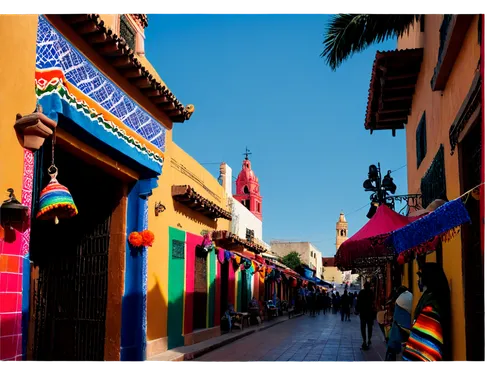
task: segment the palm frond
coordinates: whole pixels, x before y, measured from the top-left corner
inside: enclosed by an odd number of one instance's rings
[[[340,14],[332,17],[331,21],[327,25],[323,43],[325,48],[320,57],[325,58],[328,65],[335,71],[340,65],[344,61],[352,55],[365,49],[372,44],[382,42],[393,37],[399,37],[408,32],[411,25],[420,19],[420,15],[389,15],[367,14]]]

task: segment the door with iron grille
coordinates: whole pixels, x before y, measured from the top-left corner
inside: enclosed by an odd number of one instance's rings
[[[33,220],[30,256],[37,270],[37,277],[32,280],[33,290],[32,296],[33,342],[33,360],[76,360],[83,361],[104,359],[108,276],[108,260],[111,216],[117,201],[118,184],[112,177],[93,167],[60,148],[56,148],[57,164],[59,171],[58,181],[67,187],[72,195],[79,212],[77,216],[63,220],[56,226],[53,221]],[[48,182],[47,169],[50,163],[47,152],[42,151],[37,162],[35,195]],[[34,201],[38,202],[38,196],[34,196]]]
[[[197,249],[197,253],[195,257],[195,283],[194,287],[193,326],[194,330],[207,328],[207,324],[206,320],[207,314],[207,295],[208,291],[207,286],[207,255]]]

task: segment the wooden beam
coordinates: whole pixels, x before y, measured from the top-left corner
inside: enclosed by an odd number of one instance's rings
[[[94,165],[97,165],[106,171],[122,180],[128,181],[133,180],[138,181],[140,176],[139,173],[128,167],[117,162],[107,155],[103,154],[82,142],[72,135],[62,129],[58,129],[57,132],[58,142],[66,149],[73,154]]]
[[[377,119],[376,123],[393,122],[403,122],[407,121],[407,117],[402,117],[398,118],[393,118],[385,119],[381,120]]]
[[[141,90],[146,96],[151,97],[159,97],[163,95],[159,90],[150,88],[148,89],[143,89]]]
[[[379,124],[382,126],[378,126],[378,124],[375,124],[374,130],[381,130],[404,129],[404,125],[401,123],[386,123],[384,124]]]
[[[412,100],[412,96],[400,96],[402,97],[384,98],[381,100],[384,102],[389,102],[406,101],[410,101]]]
[[[170,102],[160,104],[159,107],[163,110],[171,110],[175,109],[175,107],[174,103],[170,101]]]
[[[382,115],[387,114],[399,113],[404,112],[409,112],[409,109],[405,108],[403,109],[386,110],[382,110],[377,113],[378,114]]]
[[[137,68],[131,68],[133,69],[128,69],[123,72],[122,74],[124,77],[129,79],[134,78],[138,78],[142,76],[141,70]]]
[[[142,89],[150,88],[151,86],[150,81],[145,77],[138,77],[140,78],[132,79],[131,78],[131,82],[136,86]]]
[[[75,14],[71,15],[68,15],[62,16],[66,19],[67,23],[72,24],[83,22],[89,20],[89,18],[87,14]]]
[[[408,116],[408,114],[406,113],[393,113],[392,116],[401,116],[399,117],[391,117],[391,115],[381,115],[378,111],[375,115],[375,118],[377,123],[382,122],[395,121],[399,121],[399,118],[403,117],[405,122],[407,122]]]
[[[107,36],[104,32],[98,31],[98,32],[90,34],[91,35],[86,35],[85,38],[89,44],[101,44],[106,42],[109,40]]]
[[[168,111],[167,114],[169,117],[173,117],[180,116],[182,114],[180,110],[171,110],[173,111]]]
[[[84,35],[92,33],[98,31],[98,26],[93,21],[89,20],[90,21],[83,22],[74,26],[75,31],[81,35]]]
[[[118,43],[115,41],[110,41],[112,42],[108,42],[98,48],[97,49],[98,53],[100,53],[102,55],[109,56],[115,54],[119,51]]]
[[[418,77],[418,73],[412,73],[410,74],[403,74],[395,75],[385,76],[385,80],[390,81],[407,79],[412,78],[416,78]]]
[[[130,66],[132,62],[129,56],[120,56],[111,59],[111,65],[113,65],[115,67],[123,67]]]
[[[169,102],[169,100],[164,95],[160,95],[160,96],[151,97],[150,100],[154,103],[158,105],[161,104],[165,104]],[[157,89],[156,91],[158,91]]]
[[[393,91],[402,90],[406,90],[410,89],[413,90],[415,89],[415,85],[414,84],[410,84],[410,85],[397,86],[393,87],[384,87],[384,91]]]

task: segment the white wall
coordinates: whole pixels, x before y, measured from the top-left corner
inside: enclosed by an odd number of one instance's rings
[[[300,255],[301,261],[309,266],[313,265],[316,269],[316,275],[319,279],[322,276],[324,267],[322,260],[322,253],[315,246],[308,242],[275,242],[271,241],[271,251],[281,256],[284,256],[294,251]]]
[[[254,238],[262,241],[262,222],[242,204],[237,200],[231,196],[230,200],[230,204],[232,212],[231,232],[238,235],[241,238],[246,238],[246,230],[247,228],[254,231]]]
[[[228,196],[228,203],[231,208],[232,213],[231,232],[244,239],[246,238],[246,230],[247,228],[254,231],[254,238],[262,242],[262,221],[260,220],[253,214],[242,204],[233,197],[232,187],[233,185],[232,174],[232,170],[226,163],[222,163],[220,167],[220,171],[222,179],[222,184]]]

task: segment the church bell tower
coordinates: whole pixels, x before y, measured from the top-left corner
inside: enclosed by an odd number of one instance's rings
[[[251,154],[247,147],[245,154],[245,159],[243,160],[242,169],[240,172],[236,181],[236,193],[233,197],[241,203],[260,220],[262,221],[262,197],[260,194],[260,186],[259,181],[251,167],[251,163],[248,157]]]
[[[346,241],[348,238],[348,224],[345,218],[345,214],[341,211],[339,219],[336,224],[336,249],[338,250],[342,243]]]

